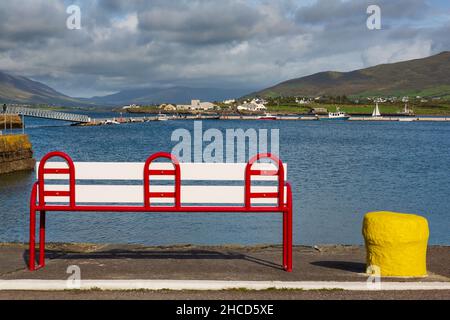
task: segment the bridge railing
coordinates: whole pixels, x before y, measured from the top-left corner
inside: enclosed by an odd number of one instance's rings
[[[76,114],[46,110],[22,107],[17,107],[7,106],[6,113],[23,115],[31,117],[51,119],[57,120],[74,122],[83,123],[87,123],[91,122],[91,118],[85,115]]]

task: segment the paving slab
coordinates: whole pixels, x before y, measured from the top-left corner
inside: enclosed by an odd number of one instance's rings
[[[23,279],[40,279],[63,280],[68,279],[67,268],[72,265],[80,266],[82,279],[102,279],[113,280],[136,279],[207,280],[262,281],[365,281],[368,277],[364,274],[365,268],[365,249],[361,246],[344,246],[340,245],[313,247],[295,246],[294,251],[294,271],[290,274],[281,269],[281,247],[272,245],[247,247],[239,246],[200,246],[188,245],[153,247],[136,245],[90,244],[47,244],[47,267],[31,273],[26,266],[28,255],[27,247],[22,244],[1,244],[0,249],[0,280]],[[412,281],[450,281],[450,247],[430,246],[428,253],[428,262],[429,276],[425,278],[384,278],[383,281],[407,282]]]

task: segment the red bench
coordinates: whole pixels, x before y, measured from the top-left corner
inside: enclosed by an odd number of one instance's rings
[[[269,154],[260,154],[252,158],[247,164],[213,163],[180,163],[173,155],[166,153],[158,153],[153,155],[144,163],[73,162],[67,154],[60,152],[53,152],[46,155],[37,165],[37,180],[31,192],[30,213],[29,268],[33,271],[45,266],[45,228],[47,212],[104,212],[167,213],[182,212],[227,213],[281,213],[283,217],[283,251],[282,266],[287,272],[292,272],[292,193],[290,184],[285,182],[287,167],[276,156]],[[243,185],[188,185],[188,181],[244,181]],[[40,211],[39,226],[39,261],[36,267],[36,212]],[[105,184],[103,180],[115,181],[136,181],[137,185],[127,185]],[[84,180],[102,180],[101,185],[80,184]],[[254,181],[272,181],[275,185],[254,186]],[[58,181],[65,180],[66,184],[48,184],[50,180]],[[173,181],[171,185],[156,184],[160,181]],[[48,161],[56,158],[65,161],[53,162]],[[269,163],[258,160],[269,159]]]

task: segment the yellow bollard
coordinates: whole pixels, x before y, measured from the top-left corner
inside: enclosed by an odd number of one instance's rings
[[[367,262],[368,272],[378,268],[382,276],[423,277],[427,275],[426,260],[427,245],[429,236],[428,222],[425,218],[417,215],[388,212],[372,212],[365,215],[363,225],[363,234],[365,241],[367,253]]]

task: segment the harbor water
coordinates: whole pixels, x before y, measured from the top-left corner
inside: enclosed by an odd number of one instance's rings
[[[223,132],[227,129],[280,129],[280,152],[282,160],[288,164],[288,180],[292,183],[294,203],[294,244],[362,244],[361,225],[365,212],[384,210],[421,214],[428,219],[430,226],[430,243],[450,245],[450,124],[437,122],[409,123],[396,122],[302,121],[273,121],[203,120],[203,129],[214,128]],[[256,244],[281,242],[281,217],[276,214],[204,214],[66,213],[48,213],[47,240],[53,242],[136,243],[150,245],[163,245],[181,243],[206,244]],[[31,119],[26,119],[27,127],[37,160],[50,151],[58,150],[66,152],[76,161],[143,162],[151,154],[160,151],[171,151],[175,144],[171,139],[172,132],[181,127],[193,131],[194,121],[182,120],[87,127],[70,126],[56,121]],[[26,242],[28,235],[29,194],[36,174],[28,172],[0,176],[0,242]],[[89,116],[107,118],[108,114],[92,114]]]

